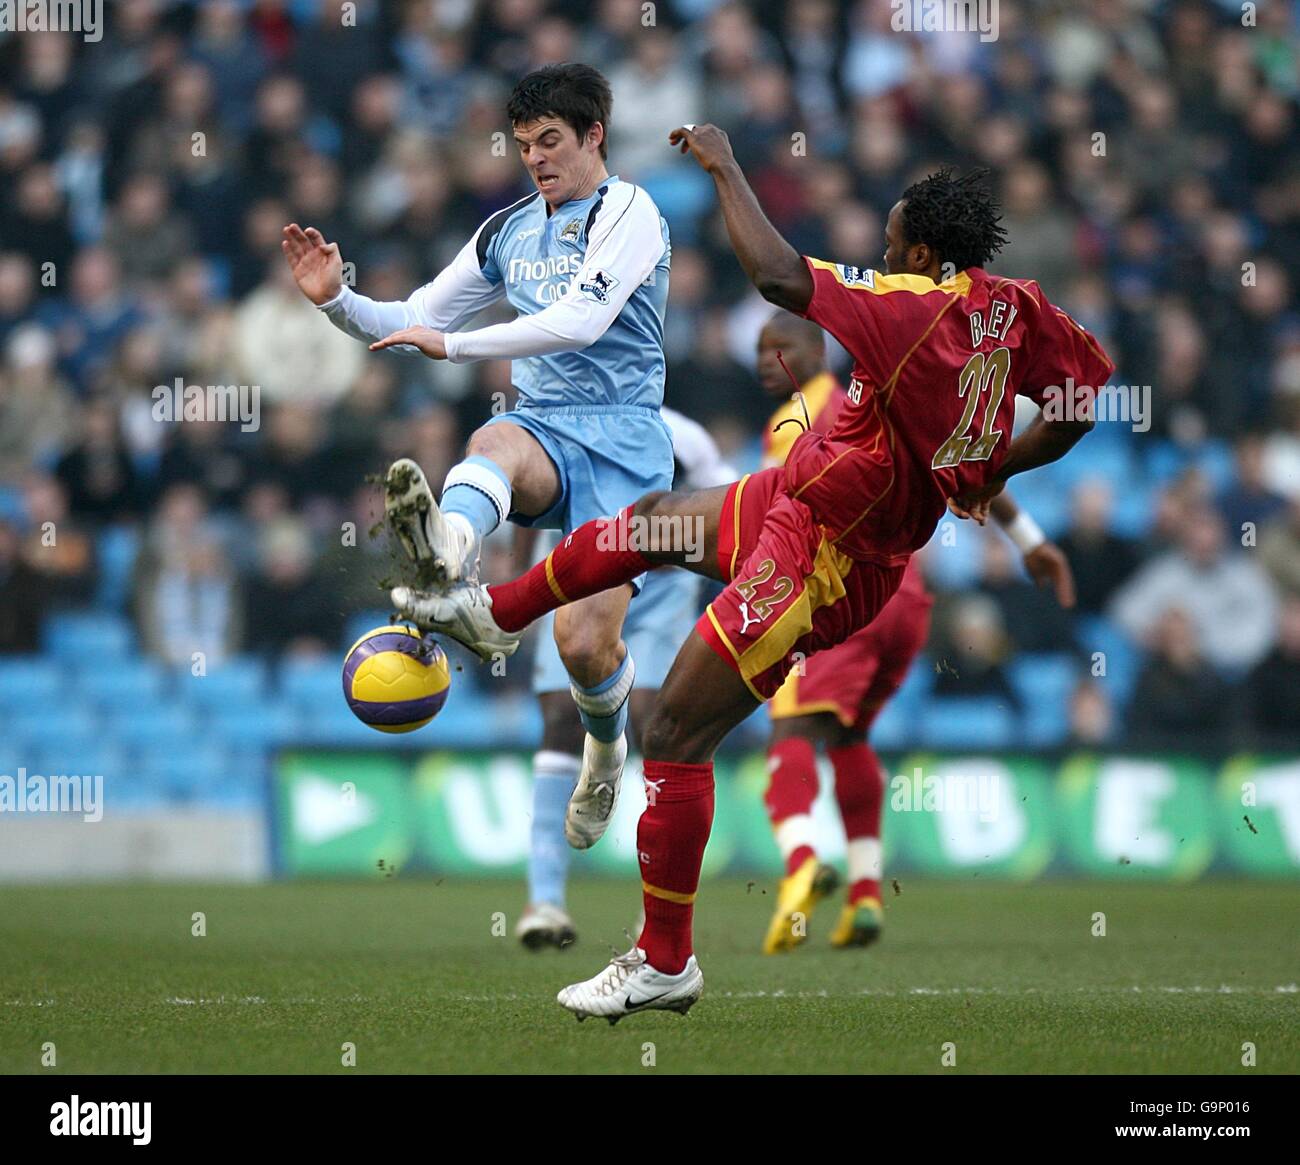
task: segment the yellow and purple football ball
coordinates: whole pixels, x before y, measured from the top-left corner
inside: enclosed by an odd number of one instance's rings
[[[347,652],[342,673],[343,691],[351,710],[362,722],[379,731],[390,733],[410,732],[425,725],[441,710],[449,691],[450,677],[447,657],[437,643],[414,630],[403,626],[384,626],[364,634]]]

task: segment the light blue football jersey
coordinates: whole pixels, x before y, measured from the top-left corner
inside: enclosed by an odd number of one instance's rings
[[[581,279],[575,293],[598,305],[606,303],[619,282],[628,279],[628,257],[645,253],[647,227],[661,246],[654,268],[637,285],[607,329],[586,348],[513,359],[512,378],[523,406],[632,404],[658,408],[662,404],[665,372],[663,327],[668,291],[671,251],[668,225],[645,191],[612,175],[590,197],[569,201],[548,214],[546,202],[537,193],[495,214],[479,231],[474,244],[484,280],[504,288],[505,297],[521,316],[531,316],[574,293],[573,281]],[[594,269],[587,262],[589,243],[599,238],[604,250]]]
[[[662,405],[664,380],[663,325],[667,299],[671,251],[668,226],[646,190],[610,175],[589,197],[569,201],[550,214],[540,194],[529,195],[488,218],[439,275],[403,301],[375,301],[345,286],[319,309],[340,329],[367,343],[407,327],[424,326],[444,332],[446,357],[451,362],[510,358],[521,408],[622,406],[656,410]],[[511,322],[463,330],[486,307],[505,298],[519,313]]]

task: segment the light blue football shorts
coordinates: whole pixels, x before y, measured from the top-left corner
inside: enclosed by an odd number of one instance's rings
[[[519,424],[538,440],[556,467],[560,481],[560,495],[550,511],[535,517],[511,513],[508,520],[518,525],[569,532],[588,521],[615,514],[650,491],[672,489],[674,462],[671,432],[656,408],[637,405],[574,406],[523,406],[487,422]],[[673,568],[632,580],[635,592],[623,633],[637,666],[636,688],[658,688],[698,613],[694,609],[697,579]],[[539,640],[534,675],[534,691],[568,691],[570,681],[554,643],[552,614],[538,624]]]
[[[521,426],[539,441],[558,471],[561,489],[556,503],[544,514],[532,517],[512,512],[508,520],[520,526],[562,530],[565,534],[595,518],[614,515],[649,491],[671,489],[675,467],[671,432],[656,408],[636,405],[607,405],[603,406],[525,406],[492,418],[487,424],[508,423]]]

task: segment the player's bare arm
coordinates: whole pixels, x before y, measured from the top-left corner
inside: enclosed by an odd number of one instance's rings
[[[949,510],[957,516],[984,524],[989,516],[991,502],[1002,490],[1010,477],[1051,463],[1063,457],[1095,425],[1091,419],[1059,420],[1048,421],[1040,414],[1010,445],[1006,456],[996,472],[980,486],[968,489],[948,499]]]
[[[714,180],[732,246],[745,273],[764,298],[776,305],[798,313],[806,311],[813,294],[813,280],[803,259],[768,220],[734,156],[726,133],[712,124],[679,127],[669,135],[670,144],[680,147],[682,154],[690,153]]]
[[[1044,534],[1026,511],[1022,510],[1008,492],[1003,492],[991,500],[991,514],[1020,551],[1027,571],[1038,586],[1052,589],[1061,608],[1070,609],[1075,606],[1076,592],[1073,574],[1064,552]]]
[[[993,476],[994,480],[1004,484],[1014,475],[1052,463],[1067,454],[1081,438],[1094,428],[1094,420],[1083,418],[1068,420],[1048,420],[1040,413],[1024,431],[1011,442],[1007,455]]]

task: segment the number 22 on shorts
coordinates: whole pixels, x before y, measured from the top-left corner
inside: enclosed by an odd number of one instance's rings
[[[772,558],[762,560],[755,575],[736,584],[736,589],[743,601],[739,606],[744,620],[741,634],[753,623],[764,621],[774,607],[781,603],[793,593],[794,585],[791,579],[783,576],[773,580],[776,565]],[[759,589],[769,582],[773,581],[772,593],[765,597],[754,600]]]

